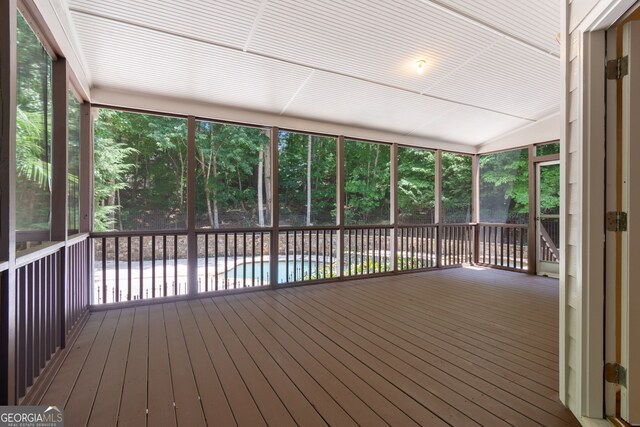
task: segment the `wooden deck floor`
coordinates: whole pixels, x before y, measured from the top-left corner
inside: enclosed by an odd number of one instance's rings
[[[558,281],[495,270],[478,270],[464,268],[262,292],[92,313],[40,403],[63,405],[67,425],[173,426],[226,425],[258,426],[377,425],[551,426],[578,425],[572,414],[558,402]]]

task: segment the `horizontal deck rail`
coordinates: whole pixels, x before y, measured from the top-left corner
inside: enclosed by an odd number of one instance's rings
[[[197,260],[195,270],[198,293],[230,291],[271,286],[275,283],[286,285],[317,282],[344,278],[423,270],[467,264],[478,264],[522,271],[527,270],[527,225],[475,224],[457,224],[320,226],[297,227],[289,226],[279,228],[277,237],[273,236],[273,228],[244,228],[200,229],[195,230]],[[158,231],[92,233],[91,237],[93,272],[92,300],[94,305],[189,295],[188,230],[165,230]],[[277,253],[271,254],[272,238],[277,238]],[[272,263],[277,263],[277,269],[271,270]],[[271,276],[275,272],[278,276],[275,282]]]

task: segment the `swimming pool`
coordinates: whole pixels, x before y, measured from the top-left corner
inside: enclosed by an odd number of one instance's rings
[[[294,269],[294,261],[287,261],[283,260],[278,262],[278,283],[285,283],[304,280],[316,274],[316,263],[307,261],[295,261],[295,272]],[[257,281],[263,280],[268,281],[270,276],[270,262],[258,262],[254,263],[239,264],[227,271],[228,278],[245,279],[253,279]],[[318,264],[321,278],[324,270],[324,264],[328,269],[331,263],[323,264],[321,260]]]

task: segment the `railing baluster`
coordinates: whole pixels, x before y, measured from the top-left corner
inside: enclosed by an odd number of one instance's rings
[[[293,266],[293,281],[297,283],[297,256],[298,252],[297,245],[297,231],[294,230],[294,245]]]
[[[312,272],[312,245],[313,241],[312,234],[312,230],[309,230],[309,262],[308,267],[307,280],[311,280]],[[316,243],[316,247],[317,249],[317,245]]]
[[[319,230],[315,230],[316,236],[315,240],[316,244],[315,245],[316,250],[315,257],[316,265],[315,276],[315,280],[320,279],[319,260],[319,253],[320,239],[319,235],[320,231]],[[323,243],[324,245],[324,241],[323,239]]]
[[[132,268],[131,245],[131,236],[127,236],[127,267],[128,271],[127,278],[127,300],[129,301],[131,300],[132,284]]]
[[[255,262],[256,255],[255,250],[256,234],[254,230],[252,233],[252,245],[251,258],[252,262],[251,266],[252,278],[251,283],[252,287],[256,285],[256,276],[257,274]]]
[[[326,265],[327,261],[326,250],[327,246],[326,245],[326,230],[323,229],[322,234],[323,232],[323,236],[322,243],[323,241],[322,260],[323,258],[322,265],[322,278],[325,279],[326,277]],[[329,232],[331,233],[331,229]],[[319,274],[318,277],[319,279]]]
[[[234,274],[233,281],[234,279],[233,288],[237,288],[237,282],[238,284],[237,276],[237,272],[238,268],[237,261],[238,258],[237,253],[237,241],[238,233],[234,231],[233,236],[233,244],[234,256],[233,260]]]
[[[205,271],[204,278],[204,288],[205,292],[209,292],[209,237],[208,233],[204,233],[203,237],[204,239],[204,267]]]
[[[261,273],[260,278],[261,276],[261,285],[265,285],[264,276],[264,261],[263,263],[264,257],[264,232],[260,232],[260,265]],[[271,235],[270,234],[270,238],[273,238],[275,236]]]
[[[220,234],[216,233],[214,235],[213,233],[214,241],[214,262],[215,288],[216,292],[219,288],[219,284],[218,263],[219,253],[218,249],[219,245],[219,240]]]
[[[290,240],[289,242],[290,235],[290,232],[287,230],[285,233],[285,275],[286,279],[285,282],[290,282],[289,265]]]
[[[228,286],[228,234],[224,232],[224,289],[226,290]]]
[[[102,238],[101,242],[102,246],[101,245],[102,255],[102,296],[103,302],[107,303],[107,299],[106,297],[107,293],[106,280],[106,250],[107,252],[106,243],[106,238]]]
[[[247,263],[246,254],[247,244],[246,239],[247,233],[243,231],[243,251],[242,249],[243,255],[243,288],[246,287],[247,273]]]
[[[167,240],[166,235],[162,235],[163,253],[163,296],[167,296]]]
[[[178,293],[178,236],[174,234],[174,284],[173,295],[177,295]]]
[[[156,258],[156,237],[154,234],[152,237],[151,259],[152,269],[152,298],[155,298],[156,286],[156,274],[155,270]]]
[[[520,268],[523,269],[524,269],[523,258],[524,260],[524,250],[523,246],[524,240],[523,236],[524,232],[524,229],[520,229]]]

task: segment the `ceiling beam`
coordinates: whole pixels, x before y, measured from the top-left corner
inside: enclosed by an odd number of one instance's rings
[[[257,12],[253,23],[243,47],[243,52],[247,52],[253,37],[258,27],[265,9],[268,2],[268,0],[262,0]]]
[[[534,118],[522,116],[503,111],[493,109],[474,104],[457,101],[450,99],[395,85],[325,68],[315,66],[262,53],[250,51],[244,52],[242,48],[222,43],[212,41],[207,39],[186,34],[132,21],[124,18],[118,18],[103,14],[85,10],[76,6],[69,7],[74,12],[94,17],[144,29],[204,44],[238,52],[245,54],[306,68],[356,80],[379,86],[438,100],[478,109],[531,122],[535,122]]]
[[[495,34],[508,39],[521,45],[554,58],[559,61],[560,57],[559,53],[548,50],[531,42],[501,29],[485,21],[464,12],[458,9],[446,4],[439,0],[420,0],[422,3],[427,4],[441,11],[479,27],[489,31]]]

